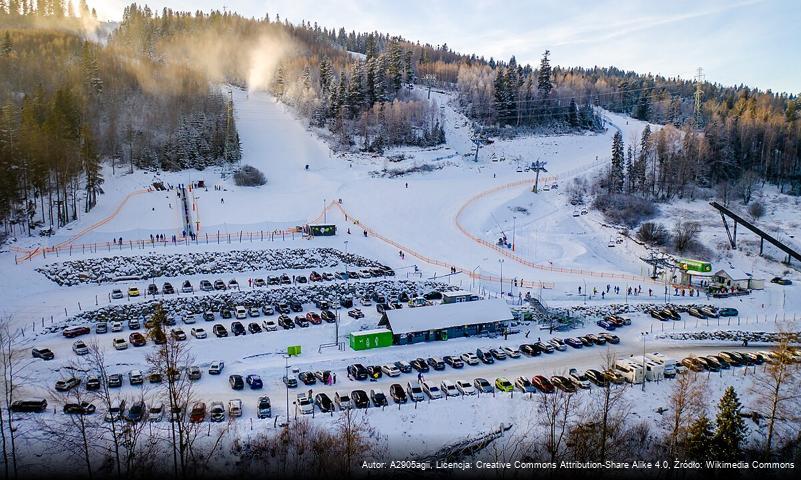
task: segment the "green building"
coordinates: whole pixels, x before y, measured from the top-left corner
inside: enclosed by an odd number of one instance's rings
[[[375,348],[380,348],[389,346],[393,344],[393,336],[390,330],[383,328],[378,329],[364,330],[363,331],[353,332],[349,334],[349,343],[352,350],[365,350]]]

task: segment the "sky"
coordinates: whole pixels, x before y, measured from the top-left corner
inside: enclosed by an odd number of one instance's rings
[[[801,93],[801,5],[798,0],[672,0],[668,1],[586,0],[405,0],[401,1],[381,0],[136,0],[159,11],[166,6],[176,10],[232,10],[246,16],[263,17],[267,12],[273,20],[276,14],[295,23],[305,20],[329,27],[344,27],[348,31],[378,31],[433,45],[447,44],[454,51],[507,60],[514,54],[518,63],[536,65],[545,49],[551,50],[551,64],[563,66],[614,66],[628,70],[688,79],[694,77],[698,67],[703,67],[706,80],[725,85],[745,85],[778,92]],[[88,0],[102,19],[120,20],[124,6],[132,0]]]

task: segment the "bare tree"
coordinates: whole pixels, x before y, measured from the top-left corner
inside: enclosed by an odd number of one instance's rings
[[[108,386],[109,372],[106,362],[105,349],[97,342],[97,338],[87,342],[88,351],[87,360],[95,370],[100,381],[100,388],[93,393],[97,403],[104,408],[106,412],[110,412],[115,399]],[[111,451],[117,476],[122,475],[122,467],[120,445],[120,433],[117,419],[111,419],[112,421],[103,422],[101,430],[111,435]]]
[[[676,221],[673,230],[673,238],[676,251],[683,252],[690,248],[697,238],[701,231],[700,223],[695,222]]]
[[[677,453],[679,446],[683,444],[688,430],[693,421],[705,413],[709,398],[709,390],[706,376],[697,374],[693,371],[677,376],[669,397],[668,397],[671,414],[665,418],[669,432],[668,438],[669,442],[669,450],[674,457]]]
[[[17,455],[17,447],[16,443],[18,431],[14,424],[14,420],[11,410],[11,405],[15,399],[17,391],[20,387],[25,371],[32,361],[17,344],[19,333],[12,333],[9,325],[12,317],[5,317],[0,325],[0,368],[2,376],[3,401],[6,415],[1,424],[5,470],[7,479],[9,477],[8,466],[12,465],[12,473],[15,478],[18,472]],[[10,463],[9,460],[9,448],[10,450]]]
[[[538,397],[538,403],[542,421],[546,428],[545,445],[545,449],[549,456],[551,462],[557,462],[564,452],[565,448],[565,441],[570,425],[573,420],[579,405],[576,394],[566,392],[560,389],[551,394],[541,393]]]
[[[752,219],[753,220],[757,220],[761,218],[765,215],[766,211],[765,205],[759,200],[754,200],[748,207],[748,212]]]
[[[792,335],[786,331],[781,331],[777,345],[772,350],[774,357],[766,366],[764,374],[752,376],[752,384],[751,391],[755,398],[754,410],[767,420],[767,430],[764,448],[766,455],[770,455],[777,436],[785,436],[791,438],[799,433],[798,428],[798,406],[801,399],[801,377],[798,365],[794,362],[790,346]]]
[[[373,450],[376,446],[370,438],[375,436],[375,430],[370,424],[364,412],[348,409],[341,413],[340,417],[336,424],[335,435],[339,440],[339,449],[343,464],[342,473],[346,476],[350,476],[355,461],[367,458],[373,453]]]

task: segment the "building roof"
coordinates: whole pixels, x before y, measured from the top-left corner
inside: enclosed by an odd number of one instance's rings
[[[443,297],[448,296],[448,297],[463,296],[469,296],[476,295],[472,292],[463,290],[456,290],[454,291],[443,291],[442,293]]]
[[[734,281],[749,280],[752,276],[749,274],[737,269],[721,269],[715,273],[715,276],[726,277]]]
[[[351,331],[351,335],[358,336],[366,335],[379,334],[384,333],[390,331],[386,328],[381,327],[383,328],[379,328],[364,330],[360,330],[352,332]]]
[[[409,308],[387,310],[385,314],[393,334],[402,334],[449,328],[452,327],[508,321],[514,319],[511,311],[504,300],[498,299],[483,300],[446,304],[425,307]]]

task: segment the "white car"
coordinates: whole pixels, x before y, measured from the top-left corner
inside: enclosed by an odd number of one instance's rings
[[[460,357],[462,361],[469,365],[478,365],[479,361],[478,357],[473,353],[469,352],[461,355]]]
[[[183,323],[186,324],[194,324],[196,323],[196,319],[194,315],[188,315],[183,317]]]
[[[381,367],[382,372],[386,375],[390,377],[395,377],[400,375],[401,373],[399,369],[395,365],[391,364],[386,364]]]
[[[243,306],[236,306],[235,309],[235,315],[236,319],[243,320],[241,319],[246,319],[248,314],[247,309]]]
[[[548,344],[552,346],[555,350],[560,351],[566,351],[567,347],[563,342],[560,342],[555,340],[551,340],[545,343]]]
[[[308,397],[306,393],[301,393],[297,395],[297,404],[296,402],[297,407],[302,414],[311,414],[314,409],[314,405],[311,398]]]
[[[124,350],[128,348],[128,342],[123,338],[114,338],[112,342],[115,349],[118,350]]]
[[[223,371],[224,367],[224,362],[222,361],[213,361],[210,365],[208,370],[209,374],[213,375],[217,375],[221,373]]]
[[[202,339],[207,338],[207,332],[201,327],[193,327],[190,332],[192,336],[198,339]]]
[[[163,402],[151,405],[148,414],[148,422],[161,422],[164,416],[164,403]]]
[[[518,358],[521,356],[519,351],[518,350],[508,346],[502,346],[501,349],[508,357],[513,358]]]
[[[411,381],[407,383],[406,392],[410,400],[416,402],[423,401],[425,398],[422,388],[418,382]]]
[[[370,306],[372,305],[372,301],[367,297],[362,297],[360,300],[361,305],[364,306]]]
[[[123,330],[123,323],[120,321],[112,321],[110,324],[110,328],[111,332],[119,332]]]
[[[242,417],[242,403],[241,399],[233,399],[228,401],[228,412],[230,417]]]
[[[460,393],[456,386],[452,381],[448,380],[443,380],[440,385],[441,390],[447,396],[459,396]]]
[[[568,377],[577,387],[584,389],[590,389],[590,384],[586,374],[581,374],[578,370],[574,369],[570,369]]]
[[[141,371],[136,369],[132,370],[128,373],[129,383],[132,385],[139,385],[144,383],[144,377]]]
[[[114,289],[113,291],[112,289],[111,298],[114,299],[120,299],[124,298],[124,295],[121,289]]]
[[[443,394],[439,387],[434,384],[427,382],[422,382],[422,386],[423,392],[427,394],[432,400],[442,398]]]
[[[262,325],[265,331],[276,331],[277,329],[277,324],[272,320],[266,320],[262,322]]]
[[[456,382],[456,387],[461,394],[466,396],[469,395],[475,395],[477,392],[475,388],[470,381],[466,381],[461,380]]]
[[[89,353],[88,347],[86,345],[83,341],[79,340],[75,342],[74,341],[72,348],[73,352],[78,355],[85,355]]]

